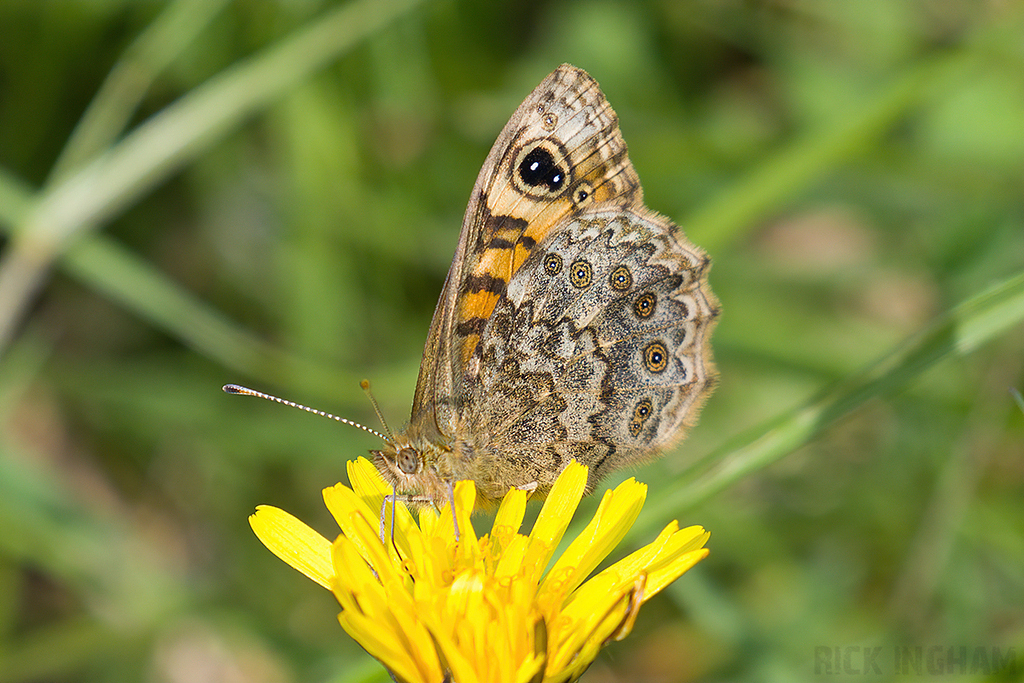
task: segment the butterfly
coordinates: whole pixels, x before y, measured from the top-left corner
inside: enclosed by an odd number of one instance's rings
[[[542,81],[511,116],[483,164],[468,204],[455,254],[429,329],[407,427],[387,438],[385,447],[371,452],[377,468],[396,493],[416,501],[445,502],[455,481],[473,479],[480,507],[493,506],[514,486],[544,497],[561,470],[574,458],[589,467],[587,493],[610,471],[642,462],[677,442],[693,423],[716,381],[709,340],[720,308],[706,281],[710,259],[670,221],[645,207],[639,178],[629,159],[616,116],[594,79],[582,70],[564,63]]]

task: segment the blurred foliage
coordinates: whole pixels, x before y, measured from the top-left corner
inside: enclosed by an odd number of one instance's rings
[[[245,518],[258,503],[278,504],[332,534],[318,491],[344,477],[344,462],[377,445],[367,434],[277,406],[221,394],[220,384],[239,380],[374,425],[375,418],[357,382],[371,377],[385,415],[396,424],[407,414],[423,342],[476,173],[499,130],[522,98],[561,61],[575,63],[598,79],[618,114],[650,207],[674,218],[716,261],[711,280],[724,308],[714,344],[722,382],[686,444],[635,475],[651,484],[650,502],[629,542],[639,543],[674,516],[712,531],[710,558],[644,609],[633,637],[608,649],[585,681],[804,680],[815,677],[818,647],[883,647],[878,680],[894,679],[893,651],[904,646],[1013,648],[1024,671],[1024,421],[1017,390],[1024,386],[1024,6],[1019,0],[874,0],[474,2],[452,0],[240,1],[9,0],[0,4],[0,215],[5,237],[0,273],[0,681],[382,681],[384,671],[341,632],[331,597],[272,557],[250,533]]]

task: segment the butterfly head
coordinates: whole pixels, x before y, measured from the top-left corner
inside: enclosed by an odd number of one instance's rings
[[[386,443],[384,448],[371,451],[374,463],[384,479],[400,494],[410,494],[442,503],[448,499],[452,477],[438,465],[445,462],[444,449],[435,444],[414,443],[403,435],[397,435]]]

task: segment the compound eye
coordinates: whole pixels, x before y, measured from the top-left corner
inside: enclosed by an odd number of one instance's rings
[[[398,451],[396,460],[399,468],[402,472],[409,475],[414,474],[419,470],[420,464],[419,454],[415,449],[406,447]]]

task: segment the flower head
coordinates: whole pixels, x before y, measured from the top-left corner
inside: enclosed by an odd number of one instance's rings
[[[334,593],[342,608],[339,618],[342,627],[401,682],[571,681],[580,677],[605,643],[626,637],[641,605],[708,554],[703,546],[710,534],[698,526],[679,529],[676,521],[668,525],[653,542],[586,580],[590,574],[624,536],[641,510],[647,487],[631,479],[606,492],[593,520],[545,572],[583,494],[588,469],[574,462],[558,477],[529,536],[520,533],[528,495],[525,491],[511,490],[499,507],[491,532],[477,539],[469,519],[476,491],[472,481],[457,482],[453,496],[460,539],[450,510],[421,509],[417,522],[403,504],[396,506],[393,544],[383,544],[378,535],[378,511],[390,491],[368,459],[348,463],[352,489],[340,484],[324,490],[325,503],[343,531],[332,544],[289,513],[262,505],[249,521],[260,540],[285,562]]]

